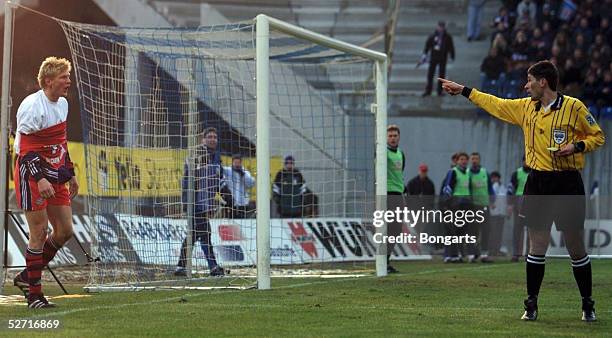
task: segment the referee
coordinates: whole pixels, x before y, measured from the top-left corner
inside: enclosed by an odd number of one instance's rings
[[[581,100],[557,93],[558,71],[550,61],[540,61],[529,67],[525,88],[530,97],[519,99],[501,99],[445,79],[439,79],[442,83],[445,91],[452,95],[462,94],[475,104],[501,120],[520,126],[524,132],[526,163],[531,170],[525,186],[525,198],[521,213],[529,232],[529,253],[526,260],[527,290],[528,297],[525,301],[525,311],[522,320],[537,320],[537,300],[545,269],[545,255],[549,244],[552,222],[563,234],[573,269],[573,273],[582,297],[582,320],[589,322],[596,321],[594,302],[591,298],[592,292],[592,279],[591,264],[584,245],[585,193],[580,171],[584,165],[584,153],[592,151],[604,144],[604,134]]]

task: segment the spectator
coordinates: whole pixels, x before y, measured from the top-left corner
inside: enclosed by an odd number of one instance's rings
[[[562,55],[568,55],[570,51],[570,44],[567,36],[565,32],[561,31],[559,32],[558,32],[553,43],[553,47],[555,47],[559,48],[559,54]]]
[[[545,21],[542,25],[542,37],[546,43],[547,46],[552,46],[553,41],[555,36],[554,32],[552,28],[551,22],[547,21]]]
[[[529,13],[529,12],[526,11],[519,15],[519,16],[517,20],[517,24],[515,27],[515,31],[523,30],[528,32],[532,30],[535,25],[534,21]]]
[[[493,46],[490,50],[489,54],[483,61],[481,65],[481,72],[484,74],[483,79],[482,87],[486,92],[497,95],[499,90],[503,85],[500,80],[500,76],[502,81],[505,76],[506,66],[505,61],[502,55],[499,55],[498,49]],[[504,75],[502,78],[502,74]]]
[[[435,196],[435,191],[434,184],[428,176],[428,166],[422,162],[418,167],[418,175],[411,179],[406,187],[407,194],[411,196]]]
[[[608,45],[612,45],[612,30],[610,26],[610,18],[608,17],[602,17],[597,34],[600,34],[606,37],[606,42]]]
[[[537,7],[534,1],[530,0],[523,0],[518,4],[517,8],[517,12],[519,16],[519,17],[525,15],[526,13],[529,17],[531,22],[535,22],[537,13]]]
[[[511,51],[511,58],[509,70],[509,85],[508,96],[513,97],[518,97],[521,89],[524,86],[526,79],[524,75],[532,60],[532,51],[527,39],[525,32],[519,31],[510,49]]]
[[[225,179],[233,199],[233,203],[230,217],[238,219],[249,218],[249,191],[255,184],[255,180],[252,176],[249,171],[242,167],[242,155],[236,154],[232,156],[232,165],[229,167],[224,167]]]
[[[480,35],[481,24],[482,18],[482,10],[486,1],[487,0],[468,0],[468,13],[467,34],[466,34],[468,42],[479,39]]]
[[[418,175],[409,181],[405,190],[408,195],[407,203],[410,208],[414,210],[418,210],[424,208],[427,210],[432,210],[434,206],[434,201],[435,189],[434,184],[428,177],[428,166],[422,162],[418,167]],[[417,231],[420,232],[424,229],[421,228],[422,224],[420,222],[417,226]]]
[[[583,81],[582,80],[581,70],[575,66],[574,62],[572,58],[568,58],[563,69],[563,74],[560,82],[563,87],[565,94],[575,97],[579,97],[581,93],[580,92],[580,85]]]
[[[581,33],[577,33],[574,39],[574,50],[580,50],[584,53],[588,52],[589,50],[589,46],[585,41],[584,35]]]
[[[534,54],[534,60],[544,60],[548,58],[548,54],[550,50],[550,45],[548,45],[546,40],[543,37],[542,32],[543,31],[539,28],[534,29],[532,38],[530,44],[530,48]]]
[[[498,50],[498,54],[507,59],[509,58],[511,54],[510,49],[508,45],[508,41],[504,36],[503,34],[498,33],[495,37],[492,43],[492,47],[497,49]]]
[[[591,55],[593,55],[594,51],[598,51],[600,53],[601,59],[597,60],[599,61],[603,64],[607,64],[610,60],[611,53],[610,46],[606,43],[603,35],[601,34],[596,34],[594,42],[590,49]]]
[[[605,71],[604,72],[604,79],[601,88],[601,94],[603,97],[603,105],[608,107],[612,106],[612,71],[608,70],[607,70]]]
[[[588,19],[586,17],[582,17],[579,22],[579,26],[574,29],[574,33],[583,35],[585,43],[589,46],[593,41],[593,30],[590,28]]]
[[[579,48],[574,49],[573,57],[574,65],[582,72],[583,70],[587,68],[588,61],[586,58],[583,50]]]
[[[491,209],[491,215],[489,225],[490,229],[489,238],[489,254],[492,256],[498,256],[502,253],[500,251],[503,233],[503,227],[505,219],[508,215],[507,192],[507,187],[505,187],[501,180],[501,175],[496,170],[490,174],[492,185],[492,187],[496,197],[495,202]]]
[[[511,33],[510,29],[506,28],[503,23],[498,23],[496,26],[496,30],[492,33],[491,37],[491,41],[493,44],[493,42],[498,35],[502,35],[505,40],[506,41],[510,40],[511,34]]]
[[[427,80],[427,85],[425,91],[422,96],[427,96],[431,95],[433,84],[433,77],[437,66],[438,69],[439,77],[444,78],[446,73],[446,64],[449,55],[453,61],[455,57],[455,53],[452,36],[446,32],[445,21],[440,21],[434,33],[430,35],[426,42],[423,53],[424,57],[430,52]],[[437,81],[438,83],[437,90],[438,96],[443,96],[441,82]]]
[[[519,65],[523,68],[529,67],[525,64],[532,60],[532,52],[528,42],[526,33],[523,31],[518,31],[517,35],[510,48],[511,50],[511,59],[514,65]]]
[[[283,218],[302,217],[304,209],[304,196],[307,191],[307,188],[302,174],[295,166],[295,158],[291,155],[287,155],[284,160],[284,167],[276,175],[274,179],[272,188],[274,201],[276,202],[279,215]]]
[[[538,26],[541,26],[543,22],[548,22],[552,24],[554,26],[558,26],[556,10],[549,0],[546,0],[544,4],[542,5],[542,9],[540,14],[536,22]]]
[[[602,93],[603,89],[602,85],[598,83],[596,73],[593,71],[588,71],[585,82],[583,85],[583,98],[585,105],[590,106],[600,105],[604,102],[602,102],[600,93]]]
[[[562,69],[565,63],[565,56],[561,53],[561,49],[556,45],[552,45],[554,46],[551,49],[551,55],[550,60],[552,63],[553,57],[556,61],[557,62],[553,62],[558,69]]]
[[[511,25],[511,19],[509,14],[507,8],[506,8],[502,6],[499,11],[499,15],[495,17],[493,22],[490,27],[496,28],[500,28],[500,26],[503,30],[507,30],[510,29]]]

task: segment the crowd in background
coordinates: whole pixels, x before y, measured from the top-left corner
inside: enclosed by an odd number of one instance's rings
[[[560,72],[559,89],[562,93],[581,99],[597,117],[612,117],[612,32],[610,25],[612,10],[612,0],[597,1],[593,0],[504,0],[498,14],[491,24],[495,30],[490,37],[491,47],[481,66],[482,78],[482,89],[486,92],[507,98],[523,97],[527,94],[522,89],[526,81],[525,75],[528,67],[536,61],[548,59],[556,65]]]

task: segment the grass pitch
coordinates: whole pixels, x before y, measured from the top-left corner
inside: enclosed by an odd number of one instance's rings
[[[524,295],[524,263],[464,264],[444,264],[438,261],[393,263],[402,273],[383,278],[369,277],[337,279],[272,279],[272,290],[222,291],[154,291],[93,294],[89,297],[57,299],[58,308],[51,310],[30,310],[22,305],[0,305],[0,336],[26,336],[39,335],[64,337],[159,336],[314,336],[595,336],[610,336],[612,329],[612,261],[593,259],[594,295],[599,322],[589,324],[581,322],[580,299],[568,259],[548,259],[539,303],[540,315],[537,322],[524,322],[520,320]],[[53,330],[6,330],[7,319],[40,318],[61,320],[62,329]],[[47,284],[47,295],[60,295],[59,289]],[[70,285],[70,292],[84,294],[79,285]],[[6,286],[4,294],[17,294],[17,288]]]

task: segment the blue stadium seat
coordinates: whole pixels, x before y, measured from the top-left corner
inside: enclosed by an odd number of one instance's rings
[[[612,119],[612,106],[606,106],[608,107],[604,107],[599,111],[601,118],[608,119]]]

